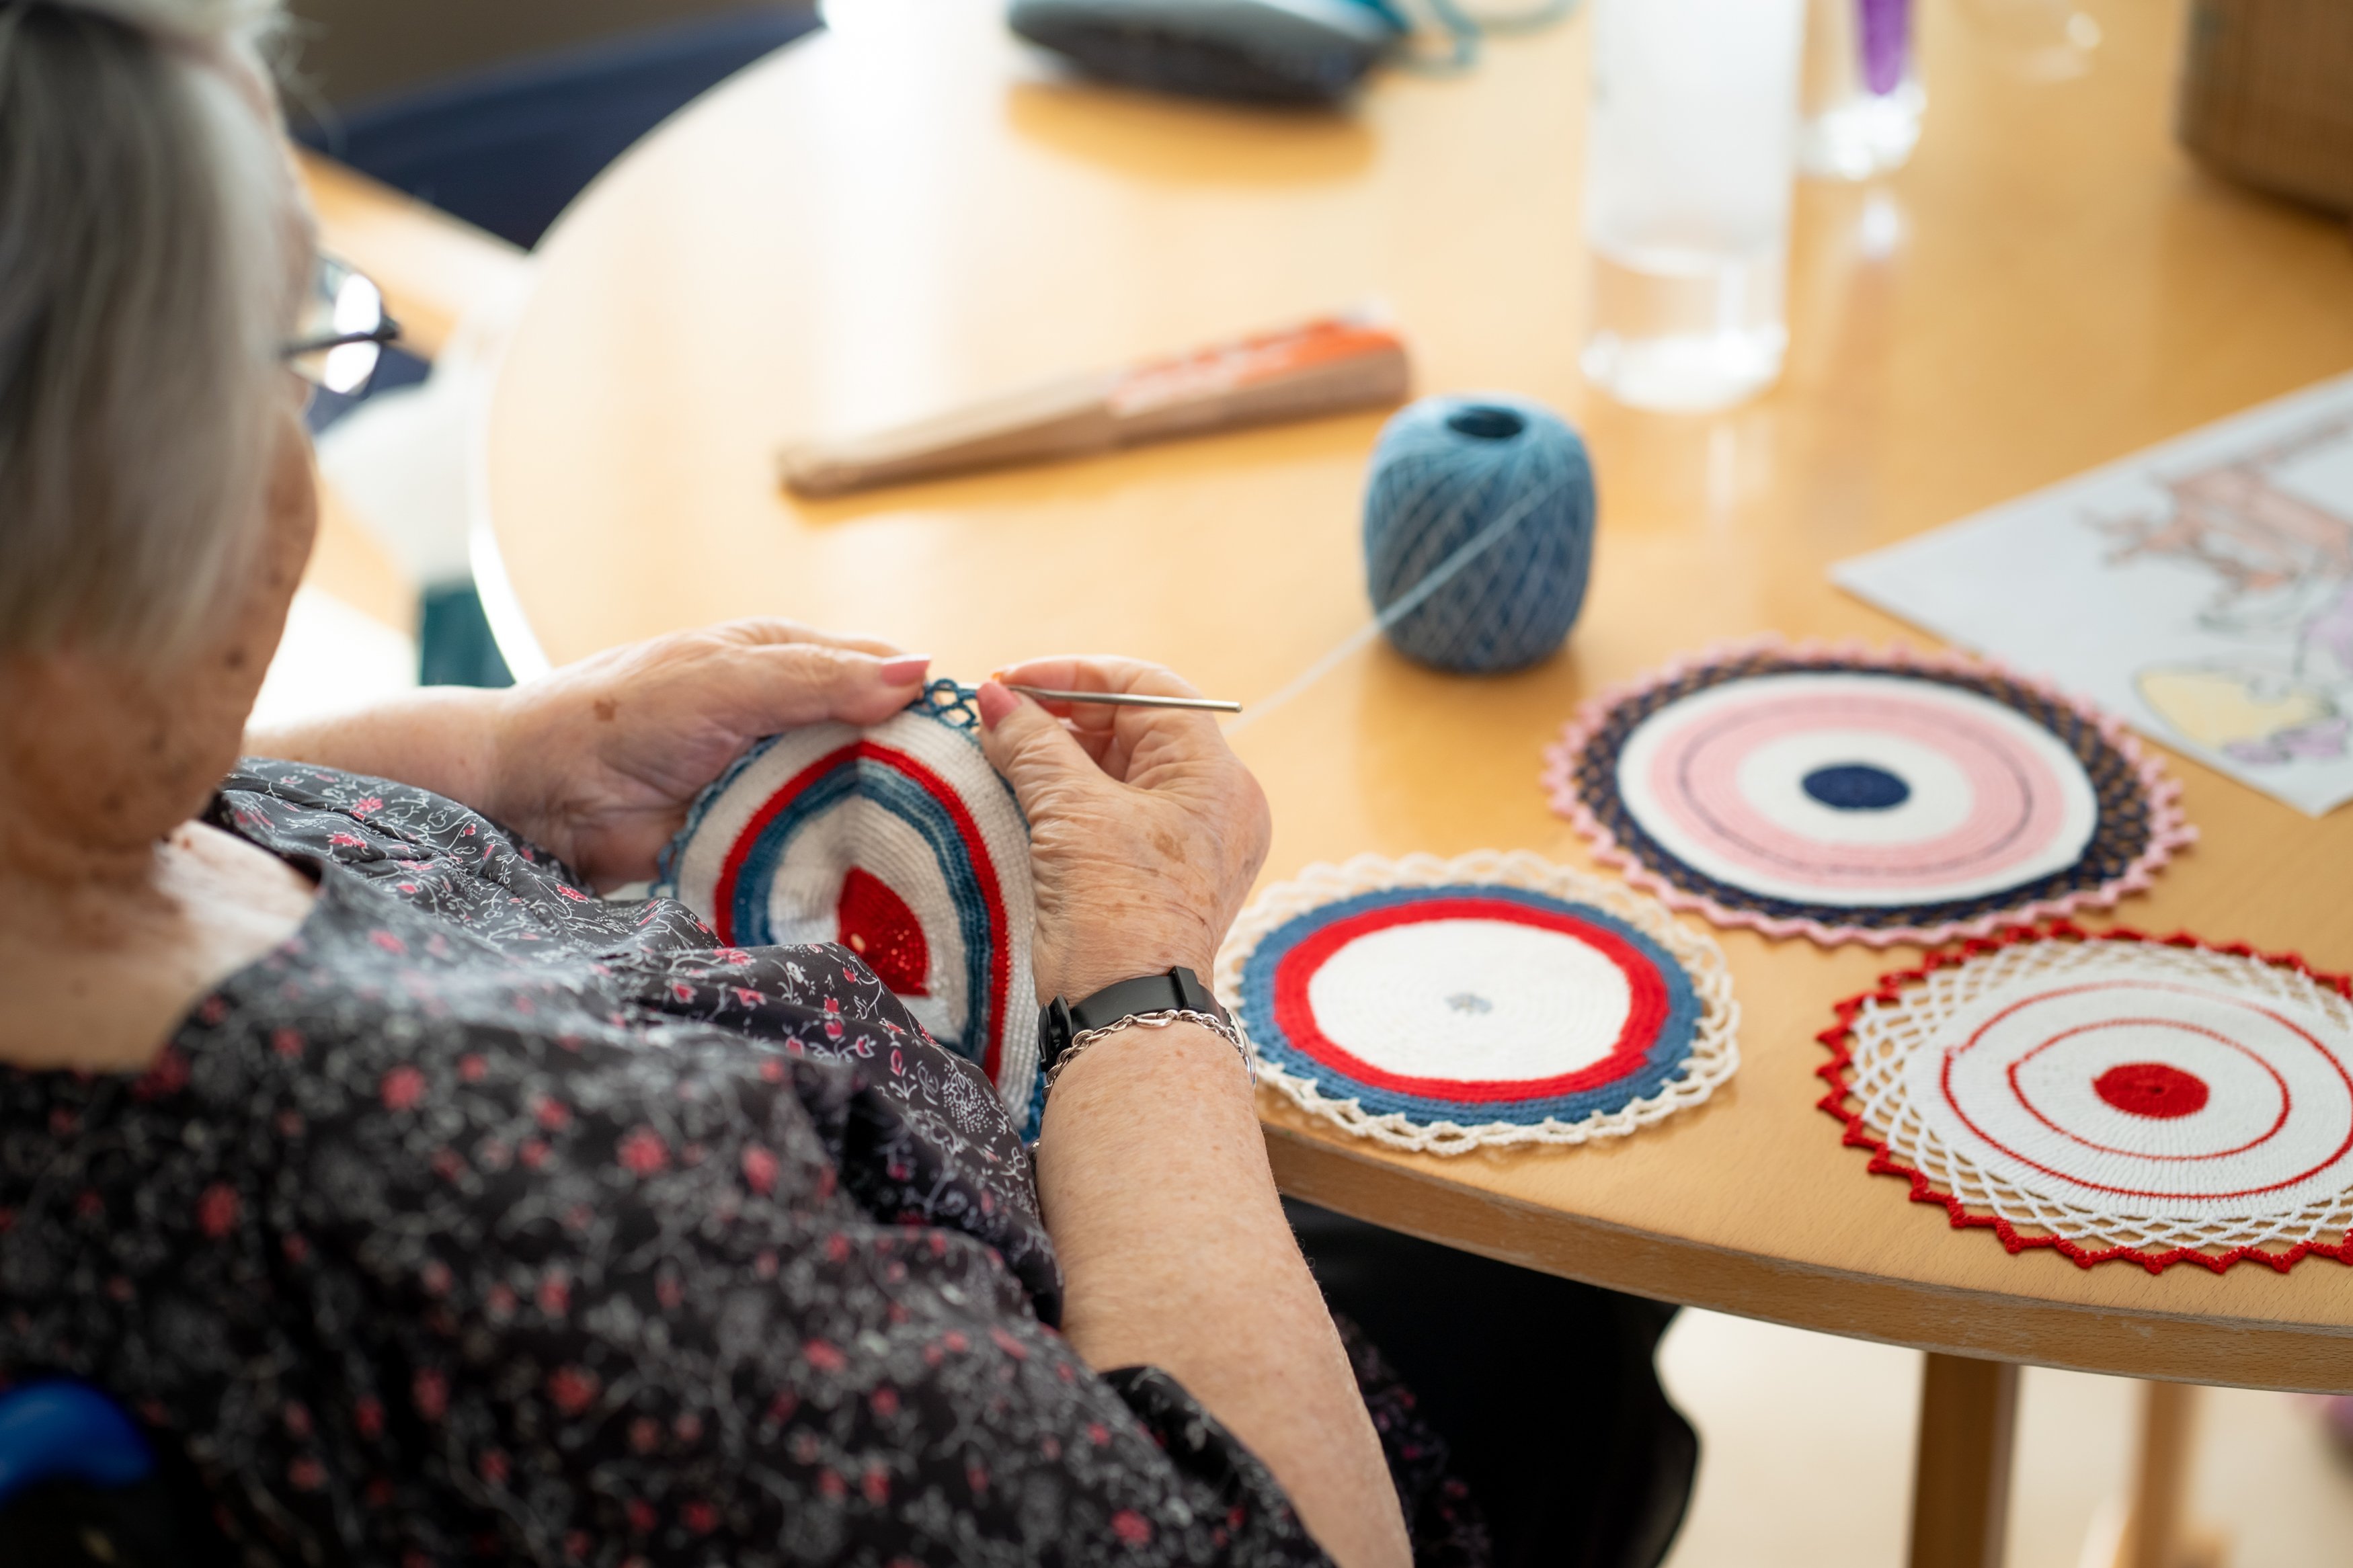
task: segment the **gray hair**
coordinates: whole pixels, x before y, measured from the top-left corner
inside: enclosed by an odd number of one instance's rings
[[[275,13],[271,0],[0,0],[0,654],[81,647],[153,658],[183,649],[236,602],[264,530],[283,339],[291,325],[309,248],[256,47]]]

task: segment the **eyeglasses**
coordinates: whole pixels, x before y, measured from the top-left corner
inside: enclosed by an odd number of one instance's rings
[[[399,340],[403,328],[385,312],[382,291],[371,279],[339,260],[322,255],[317,261],[311,287],[299,314],[296,338],[283,348],[280,355],[296,373],[319,388],[343,395],[356,395],[364,390],[377,367],[384,345]]]

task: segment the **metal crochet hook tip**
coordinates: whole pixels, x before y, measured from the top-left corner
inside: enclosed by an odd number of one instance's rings
[[[1240,714],[1242,705],[1237,701],[1201,698],[1165,697],[1145,694],[1064,690],[1007,683],[1007,689],[1039,700],[1107,705],[1178,709]]]

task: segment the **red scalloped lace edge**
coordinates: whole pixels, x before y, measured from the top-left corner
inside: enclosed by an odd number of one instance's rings
[[[2089,933],[2063,920],[2037,928],[2022,928],[1964,942],[1959,948],[1926,955],[1921,965],[1883,974],[1875,989],[1841,1001],[1835,1008],[1838,1023],[1816,1037],[1833,1057],[1815,1072],[1831,1086],[1817,1107],[1843,1123],[1843,1144],[1871,1150],[1870,1173],[1907,1178],[1912,1202],[1943,1205],[1954,1229],[1990,1228],[2011,1255],[2036,1248],[2052,1248],[2085,1269],[2106,1261],[2132,1261],[2156,1275],[2176,1263],[2197,1263],[2218,1276],[2241,1260],[2261,1261],[2282,1274],[2306,1256],[2319,1255],[2353,1267],[2353,1229],[2341,1243],[2299,1242],[2281,1252],[2244,1246],[2216,1253],[2185,1247],[2153,1252],[2132,1247],[2087,1248],[2059,1236],[2024,1234],[1998,1214],[1980,1213],[1889,1152],[1886,1140],[1873,1137],[1864,1126],[1861,1111],[1844,1109],[1850,1095],[1844,1074],[1852,1066],[1852,1020],[1869,1004],[1897,1001],[1901,987],[2005,946],[2040,941],[2112,941],[2198,949],[2293,969],[2353,1000],[2353,976],[2315,970],[2296,952],[2264,952],[2242,943],[2211,944],[2180,931],[2160,938],[2122,927]]]
[[[1673,908],[1695,911],[1720,927],[1747,927],[1777,939],[1800,934],[1826,947],[1850,942],[1879,948],[1903,943],[1928,945],[1970,937],[1987,937],[2006,927],[2065,917],[2089,908],[2112,908],[2124,895],[2147,889],[2159,868],[2199,836],[2179,805],[2180,785],[2117,718],[2046,681],[1993,660],[1957,653],[1923,653],[1899,644],[1879,651],[1863,643],[1788,642],[1775,634],[1755,637],[1724,642],[1673,660],[1641,679],[1611,688],[1587,700],[1545,755],[1544,784],[1553,808],[1592,842],[1594,855]],[[2150,800],[2150,842],[2124,873],[2097,887],[1936,926],[1871,928],[1781,917],[1733,908],[1678,887],[1626,849],[1577,795],[1573,778],[1577,756],[1611,709],[1634,696],[1675,680],[1692,670],[1758,652],[1779,652],[1794,658],[1868,660],[1883,668],[1997,675],[2080,713],[2135,767]]]

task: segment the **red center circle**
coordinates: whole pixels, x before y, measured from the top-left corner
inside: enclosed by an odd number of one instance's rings
[[[2122,1112],[2155,1120],[2171,1120],[2194,1114],[2206,1107],[2210,1098],[2209,1084],[2195,1075],[2160,1062],[2139,1062],[2116,1065],[2097,1077],[2093,1086],[2101,1100]]]
[[[887,884],[861,868],[852,867],[847,873],[838,905],[838,942],[856,952],[886,987],[901,996],[925,997],[929,966],[928,945],[920,921],[904,900]]]

